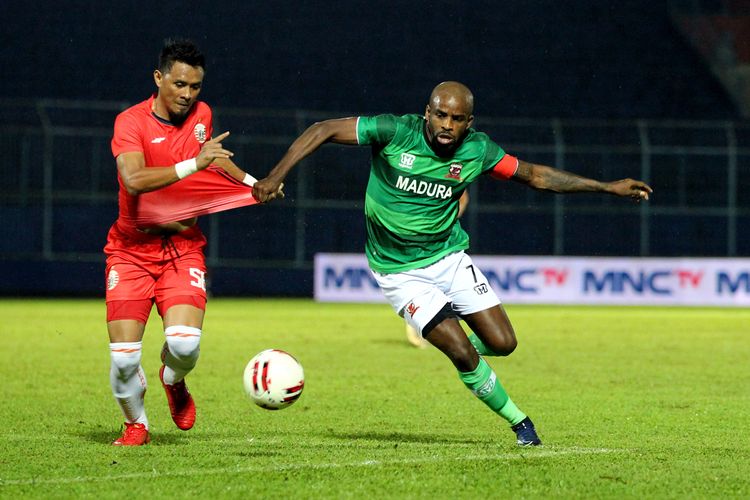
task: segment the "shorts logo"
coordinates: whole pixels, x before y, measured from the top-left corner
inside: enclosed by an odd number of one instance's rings
[[[488,292],[488,287],[486,283],[482,283],[477,285],[473,288],[478,295],[482,295]]]
[[[407,153],[402,153],[400,158],[399,167],[406,169],[412,169],[414,163],[417,156]]]
[[[495,387],[496,383],[496,376],[493,372],[489,379],[481,386],[472,392],[478,397],[483,397],[488,395],[492,392]]]
[[[449,178],[458,180],[462,180],[460,176],[463,166],[461,163],[452,163],[449,167],[448,175],[446,174],[445,178]]]
[[[416,305],[412,302],[410,302],[406,307],[406,312],[413,318],[415,313],[416,313],[419,308],[420,307]]]
[[[113,268],[110,269],[110,270],[107,277],[107,290],[112,290],[116,287],[119,282],[119,273]]]
[[[196,123],[194,130],[194,134],[199,143],[203,144],[206,140],[206,128],[204,124],[200,123],[198,123],[197,125]]]

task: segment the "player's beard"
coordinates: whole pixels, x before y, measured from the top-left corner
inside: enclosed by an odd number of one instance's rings
[[[191,106],[183,111],[181,110],[176,112],[169,109],[169,121],[174,124],[178,125],[185,121],[193,108],[192,106]]]
[[[169,111],[169,121],[174,124],[178,125],[184,122],[190,113],[194,106],[194,102],[191,102],[189,106],[177,106],[177,111],[170,108]]]
[[[457,138],[452,142],[447,144],[443,144],[438,141],[438,133],[431,129],[428,124],[425,124],[425,135],[428,143],[433,151],[440,157],[451,157],[455,152],[461,143],[463,138]]]
[[[429,141],[429,143],[434,152],[440,157],[449,157],[453,155],[457,149],[461,142],[461,140],[457,139],[450,143],[446,144],[440,143],[437,138],[437,135],[433,134]]]

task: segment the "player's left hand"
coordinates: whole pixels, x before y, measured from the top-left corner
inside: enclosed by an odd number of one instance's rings
[[[637,203],[643,200],[649,200],[649,196],[654,190],[644,182],[627,178],[609,183],[611,193],[622,197],[629,197]]]
[[[206,141],[203,145],[196,159],[196,163],[198,170],[202,170],[206,168],[217,159],[228,159],[234,156],[232,152],[223,148],[221,141],[227,138],[231,134],[227,131]]]

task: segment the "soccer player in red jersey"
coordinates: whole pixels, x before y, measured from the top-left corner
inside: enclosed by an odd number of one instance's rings
[[[190,194],[191,175],[213,165],[223,170],[234,179],[251,185],[254,180],[230,160],[233,154],[221,145],[228,132],[212,137],[212,112],[208,105],[198,100],[205,72],[205,57],[192,42],[185,40],[167,40],[160,53],[159,66],[153,74],[157,92],[146,100],[117,115],[111,144],[119,175],[119,217],[109,230],[106,246],[106,305],[111,357],[110,381],[113,393],[125,416],[125,431],[113,444],[131,446],[146,444],[149,440],[148,423],[144,407],[146,379],[141,363],[142,338],[153,303],[162,318],[166,340],[161,354],[163,365],[159,372],[174,422],[182,430],[189,430],[195,422],[195,405],[183,379],[196,365],[207,297],[205,285],[206,268],[204,250],[206,239],[196,223],[197,217],[157,224],[143,224],[138,221],[138,208],[148,192]]]

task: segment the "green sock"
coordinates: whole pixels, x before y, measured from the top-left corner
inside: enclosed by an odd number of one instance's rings
[[[471,343],[475,348],[480,355],[480,356],[489,355],[495,355],[483,342],[475,333],[469,333],[468,338]]]
[[[483,402],[496,413],[504,418],[513,426],[523,420],[527,416],[521,412],[508,396],[494,372],[484,359],[480,357],[479,363],[476,369],[470,372],[459,372],[459,377],[469,390],[473,392],[475,396]]]

